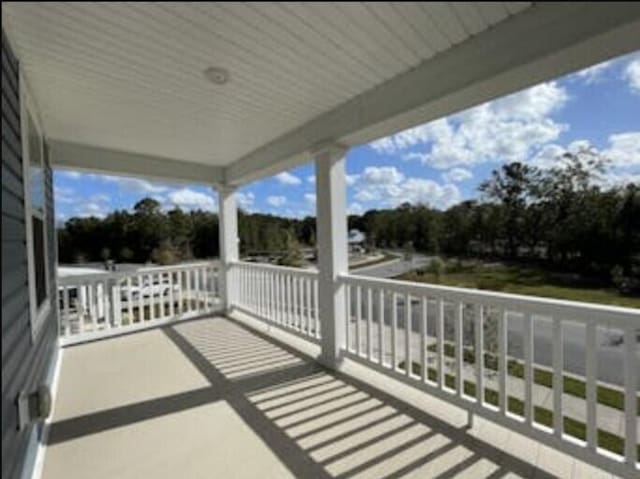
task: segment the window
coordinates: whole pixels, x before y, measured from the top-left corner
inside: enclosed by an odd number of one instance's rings
[[[44,143],[41,131],[23,83],[21,90],[23,162],[25,205],[25,215],[27,239],[28,270],[32,336],[35,337],[40,330],[49,312],[50,304],[47,240],[47,221],[45,195],[45,176]]]

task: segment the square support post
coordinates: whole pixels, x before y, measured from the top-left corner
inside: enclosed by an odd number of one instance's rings
[[[345,159],[347,148],[332,144],[323,146],[312,151],[316,169],[317,240],[319,279],[318,289],[319,317],[322,337],[321,342],[322,351],[319,359],[321,363],[336,370],[340,364],[342,352],[345,348],[346,328],[346,315],[345,288],[338,280],[339,275],[348,273],[348,254],[347,231],[346,199]]]
[[[215,187],[218,193],[219,237],[220,263],[219,279],[220,277],[220,293],[223,311],[229,313],[235,299],[235,289],[236,285],[233,279],[232,264],[239,260],[239,243],[237,221],[237,205],[236,201],[235,188],[224,185]]]

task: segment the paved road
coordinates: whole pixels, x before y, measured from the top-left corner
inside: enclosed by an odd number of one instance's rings
[[[432,257],[417,254],[409,261],[402,259],[394,260],[367,267],[359,268],[352,270],[355,274],[381,278],[391,278],[428,265]]]

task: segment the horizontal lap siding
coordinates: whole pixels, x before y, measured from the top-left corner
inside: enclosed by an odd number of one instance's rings
[[[48,218],[48,238],[52,311],[34,343],[31,337],[25,219],[20,122],[18,64],[2,31],[2,267],[2,478],[19,477],[25,460],[31,428],[18,432],[17,421],[16,397],[21,390],[31,390],[44,381],[55,351],[57,330],[55,312],[55,272],[56,258],[54,244],[53,202],[50,167],[46,167],[46,198]]]

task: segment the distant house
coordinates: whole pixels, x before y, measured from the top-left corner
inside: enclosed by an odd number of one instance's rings
[[[349,249],[349,253],[364,253],[365,250],[364,245],[366,239],[366,235],[358,229],[353,229],[349,231],[348,239]]]

